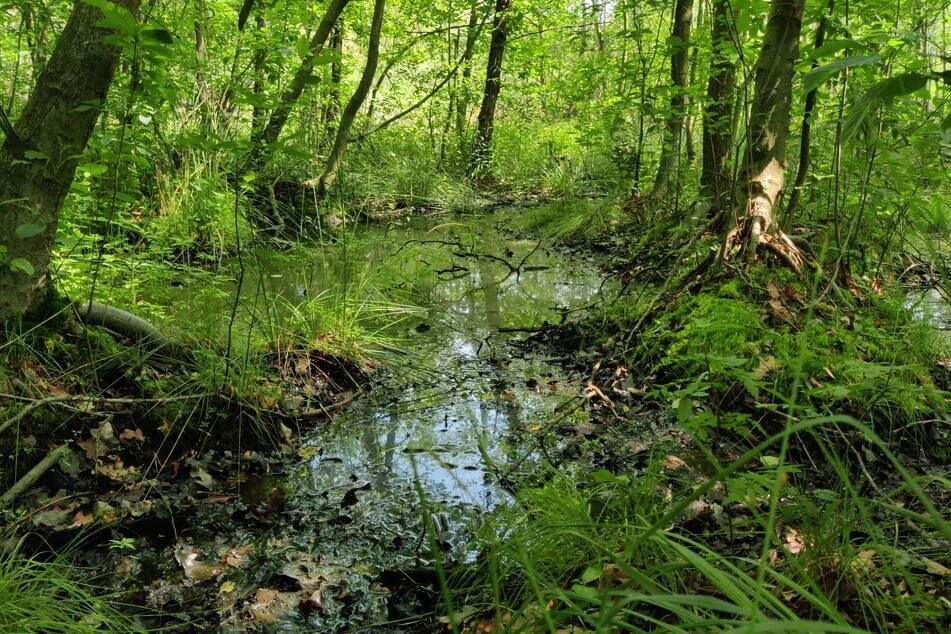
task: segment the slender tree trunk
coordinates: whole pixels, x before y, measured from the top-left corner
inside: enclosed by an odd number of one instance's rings
[[[340,111],[340,88],[342,76],[343,27],[342,20],[338,20],[332,31],[330,46],[335,53],[335,58],[331,65],[331,84],[324,115],[324,121],[328,136],[332,134],[332,127],[339,117]]]
[[[469,114],[471,78],[472,74],[472,59],[475,47],[475,41],[479,31],[477,27],[479,21],[478,2],[473,0],[466,32],[466,45],[464,51],[459,93],[456,108],[456,131],[459,141],[459,151],[463,162],[467,154],[467,130]]]
[[[46,29],[44,25],[38,23],[43,21],[34,19],[34,12],[31,6],[32,0],[24,0],[22,9],[23,23],[23,27],[27,34],[27,44],[29,48],[31,63],[33,71],[33,77],[37,78],[40,74],[46,62],[45,55],[45,33]]]
[[[712,23],[712,58],[707,90],[707,102],[704,110],[703,129],[703,149],[701,183],[701,195],[710,202],[710,216],[721,213],[730,208],[730,161],[732,152],[733,136],[732,127],[736,69],[732,60],[735,47],[730,32],[731,27],[730,0],[714,0]]]
[[[111,31],[95,25],[104,18],[100,9],[77,0],[52,53],[41,73],[14,129],[15,138],[6,137],[0,151],[0,265],[0,321],[14,318],[39,304],[45,296],[48,286],[48,267],[60,210],[73,178],[79,156],[85,148],[108,92],[120,57],[120,48],[102,41]],[[114,3],[136,15],[140,0],[118,0]]]
[[[214,127],[214,119],[215,111],[212,90],[205,74],[208,60],[207,45],[205,39],[204,6],[197,3],[194,24],[196,75],[195,75],[197,87],[201,128],[206,129]]]
[[[688,77],[690,29],[693,15],[693,0],[677,0],[671,37],[671,69],[672,91],[670,102],[670,110],[667,120],[660,162],[651,193],[651,199],[661,199],[666,195],[675,177],[680,156],[681,141],[684,124],[687,99],[686,93]]]
[[[787,228],[796,214],[802,187],[809,172],[811,149],[811,130],[812,116],[817,104],[819,87],[817,86],[806,95],[801,128],[799,161],[796,177],[785,212],[784,224]],[[834,10],[835,0],[829,0],[827,7],[827,14],[823,15],[817,28],[813,48],[817,49],[823,45],[829,18]],[[818,59],[811,65],[815,69],[818,65]]]
[[[294,106],[298,101],[313,73],[315,61],[319,56],[340,14],[351,0],[331,0],[329,5],[309,45],[310,55],[299,67],[288,88],[281,97],[279,104],[272,112],[268,121],[252,140],[252,148],[247,157],[243,168],[245,172],[258,172],[267,162],[270,157],[271,147],[278,139]]]
[[[473,180],[484,180],[488,171],[491,160],[495,113],[501,87],[501,77],[503,60],[507,39],[508,24],[507,13],[512,0],[495,0],[495,14],[488,58],[486,79],[473,149],[470,162],[469,175]]]
[[[721,258],[726,261],[741,254],[752,260],[760,246],[770,249],[796,271],[801,271],[804,261],[798,249],[775,222],[774,214],[784,186],[786,141],[788,133],[794,69],[799,53],[799,44],[805,0],[773,0],[762,47],[756,66],[754,97],[751,108],[746,150],[741,177],[744,198],[735,223],[725,237]]]
[[[381,33],[385,6],[385,0],[375,0],[370,33],[366,63],[359,83],[341,115],[333,147],[328,157],[323,171],[319,177],[312,183],[315,187],[317,197],[323,198],[335,182],[339,169],[341,160],[348,142],[352,125],[371,88],[378,64]]]
[[[264,99],[265,79],[265,67],[267,60],[267,47],[258,44],[259,48],[254,55],[253,61],[255,72],[252,87],[252,93],[255,99],[252,106],[251,135],[252,140],[263,130],[265,113],[266,112],[260,101]],[[256,26],[259,33],[264,31],[267,27],[267,21],[264,17],[258,16],[255,19]]]

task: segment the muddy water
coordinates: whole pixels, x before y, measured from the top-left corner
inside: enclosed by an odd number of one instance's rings
[[[344,286],[374,284],[392,289],[410,288],[423,308],[389,329],[399,342],[386,345],[391,366],[374,389],[332,420],[305,434],[298,456],[287,464],[282,486],[288,495],[280,517],[263,542],[272,562],[295,569],[279,576],[296,580],[305,588],[316,583],[306,570],[316,561],[328,571],[321,609],[290,610],[280,616],[279,631],[335,631],[393,621],[424,607],[384,586],[400,583],[400,571],[429,569],[437,556],[448,565],[475,557],[472,539],[484,514],[509,496],[500,474],[529,474],[544,454],[537,432],[552,412],[580,392],[579,382],[549,360],[513,347],[508,329],[528,330],[559,322],[565,314],[599,300],[606,283],[591,260],[522,238],[508,226],[510,215],[503,211],[489,216],[413,220],[400,225],[361,227],[331,250],[303,250],[264,259],[245,275],[246,302],[252,303],[251,290],[280,298],[284,307],[304,306],[311,298],[347,292]],[[438,553],[433,553],[424,526],[432,525]]]

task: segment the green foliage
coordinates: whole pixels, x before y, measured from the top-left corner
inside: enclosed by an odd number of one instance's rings
[[[674,381],[659,391],[681,409],[682,418],[692,416],[691,399],[713,394],[712,401],[721,403],[709,415],[694,420],[695,424],[722,425],[721,415],[743,401],[758,409],[785,402],[789,394],[800,393],[802,410],[815,415],[844,411],[885,426],[927,420],[944,407],[945,394],[936,387],[930,374],[932,366],[948,352],[930,327],[913,318],[901,303],[901,298],[875,300],[846,314],[818,305],[814,312],[800,312],[801,327],[782,323],[768,308],[768,298],[744,296],[740,282],[732,280],[722,284],[717,295],[706,293],[681,296],[654,319],[670,326],[658,331],[652,350],[653,370]],[[896,348],[894,341],[906,343]]]

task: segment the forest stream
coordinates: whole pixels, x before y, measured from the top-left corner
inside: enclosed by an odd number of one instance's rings
[[[448,568],[478,556],[473,540],[483,515],[508,497],[513,478],[529,477],[546,450],[540,431],[554,411],[575,400],[584,384],[556,362],[558,357],[513,350],[512,342],[596,301],[615,283],[600,275],[593,257],[523,238],[509,227],[509,210],[479,216],[415,218],[392,225],[368,224],[340,244],[265,255],[246,265],[235,329],[248,325],[254,303],[262,297],[287,310],[360,277],[353,269],[369,266],[395,287],[420,281],[405,279],[415,260],[432,270],[428,304],[399,325],[407,349],[394,351],[397,362],[372,380],[376,384],[354,404],[313,428],[302,428],[281,456],[247,455],[252,474],[238,474],[240,495],[234,498],[213,473],[214,453],[191,471],[214,505],[201,505],[168,549],[148,555],[165,574],[149,583],[149,604],[156,609],[202,602],[208,619],[216,608],[226,627],[237,631],[271,622],[290,631],[333,631],[411,618],[427,610],[416,587],[433,589],[435,562],[430,544],[438,544],[440,564]],[[201,298],[217,294],[227,310],[221,290],[189,288],[180,291]],[[210,304],[204,298],[190,305],[208,312]],[[128,582],[142,582],[146,577],[132,573]],[[426,535],[425,525],[432,526],[433,542]],[[178,566],[168,566],[172,549]],[[422,241],[425,252],[410,250]]]

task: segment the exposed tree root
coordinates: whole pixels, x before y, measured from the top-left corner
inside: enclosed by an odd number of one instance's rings
[[[135,315],[117,308],[96,302],[87,302],[77,307],[77,315],[82,322],[88,325],[102,326],[118,334],[129,338],[154,350],[159,353],[181,360],[188,358],[188,350],[179,342],[163,333],[149,322]]]
[[[756,257],[759,248],[763,248],[773,253],[787,266],[798,274],[801,274],[807,263],[801,251],[787,234],[777,227],[771,230],[764,218],[758,214],[738,219],[736,227],[727,234],[720,255],[721,261],[728,262],[739,257],[744,257],[749,261],[753,261]]]

